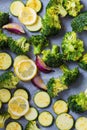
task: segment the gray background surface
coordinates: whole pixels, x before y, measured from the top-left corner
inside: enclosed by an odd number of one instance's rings
[[[80,91],[84,91],[87,87],[87,72],[79,68],[81,74],[80,75],[77,81],[73,84],[72,84],[68,90],[63,92],[59,94],[59,96],[54,99],[53,99],[51,104],[48,108],[44,109],[41,109],[37,108],[39,112],[39,113],[43,111],[44,110],[50,111],[53,115],[55,120],[56,117],[56,116],[53,111],[52,108],[52,104],[58,99],[62,99],[67,100],[67,99],[69,95],[79,93]],[[65,33],[65,32],[73,30],[72,29],[70,25],[70,21],[72,20],[72,17],[67,16],[66,18],[61,18],[62,23],[63,25],[63,29],[61,30],[57,36],[53,37],[50,38],[53,44],[54,43],[59,45],[59,46],[61,45],[61,41]],[[33,102],[33,96],[38,89],[34,86],[33,86],[31,82],[26,83],[20,82],[20,85],[17,87],[23,86],[28,90],[29,90],[31,96],[30,100],[30,104],[31,106],[35,106],[36,107]],[[50,78],[54,76],[55,77],[57,77],[61,75],[63,73],[58,69],[56,69],[56,71],[52,73],[48,74],[45,74],[41,73],[42,77],[45,82],[46,83],[49,79]],[[0,11],[10,12],[9,11],[9,6],[12,1],[13,0],[0,0]],[[85,50],[87,50],[87,32],[83,32],[79,34],[78,33],[78,37],[84,41]],[[57,128],[55,124],[55,121],[54,121],[53,125],[47,128],[41,127],[38,122],[36,123],[40,126],[41,130],[57,130]],[[78,114],[74,113],[71,111],[68,112],[73,115],[74,119],[76,120],[78,117],[83,116],[87,117],[87,112],[86,112],[82,114]],[[39,13],[42,17],[43,16],[45,12],[45,8],[46,4],[50,1],[48,0],[41,0],[43,4],[43,8],[41,12]],[[11,36],[15,38],[16,39],[20,37],[19,35],[13,34],[7,31],[4,31],[4,33],[5,33],[9,36]],[[32,35],[39,34],[37,33],[31,33],[22,25],[26,31],[26,35],[24,36],[29,37]],[[22,123],[21,124],[24,126],[23,130],[24,130],[25,126],[27,123],[27,121],[23,118],[21,118],[21,119],[17,121]],[[16,17],[13,17],[10,13],[10,16],[12,20],[12,22],[16,22],[20,24],[20,23]],[[82,0],[82,2],[84,5],[84,10],[82,11],[87,10],[87,2],[86,0]],[[75,63],[69,63],[68,65],[72,68],[78,65]],[[16,57],[16,55],[12,53],[7,50],[4,50],[13,56],[12,57],[12,58]],[[33,54],[31,50],[28,55],[34,59],[34,55]],[[7,108],[6,104],[5,106],[3,106],[4,109],[8,109]],[[9,121],[13,121],[11,120],[10,120],[6,122],[6,125]],[[4,72],[2,71],[0,71],[0,74]],[[23,0],[24,3],[27,1]],[[0,129],[1,130],[6,130],[4,129]],[[9,68],[12,69],[14,68]],[[12,92],[14,91],[13,89]],[[74,128],[72,129],[74,130]]]

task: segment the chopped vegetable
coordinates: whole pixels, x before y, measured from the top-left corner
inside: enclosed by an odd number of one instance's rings
[[[11,96],[11,92],[7,89],[0,89],[0,99],[2,103],[6,103],[10,100]]]
[[[79,65],[82,69],[87,70],[87,53],[85,53],[79,61]]]
[[[84,51],[84,46],[83,48],[84,44],[83,46],[83,41],[77,38],[77,37],[76,33],[72,31],[73,32],[70,32],[66,33],[63,39],[62,44],[62,50],[64,57],[64,59],[69,61],[72,60],[70,61],[75,61],[79,60],[82,56]]]
[[[22,125],[21,125],[17,122],[11,122],[7,124],[6,129],[7,130],[13,129],[13,130],[17,129],[15,130],[22,130]]]
[[[3,29],[7,29],[7,30],[17,34],[24,34],[25,32],[23,28],[19,25],[16,23],[11,23],[7,24],[2,27]]]
[[[41,130],[37,127],[36,122],[36,121],[29,121],[26,126],[25,130]]]
[[[9,14],[4,12],[0,12],[0,28],[4,25],[9,23]]]

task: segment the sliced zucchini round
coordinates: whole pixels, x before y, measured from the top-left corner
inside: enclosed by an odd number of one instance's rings
[[[41,113],[40,114],[38,118],[38,120],[41,126],[47,127],[51,125],[52,125],[53,121],[53,117],[51,113],[47,111],[45,111]]]
[[[36,108],[32,107],[28,109],[30,110],[26,113],[25,118],[27,120],[31,121],[35,120],[38,116],[38,110],[37,112]]]
[[[2,106],[2,102],[0,100],[0,110]]]
[[[22,89],[17,89],[14,93],[14,97],[21,96],[28,100],[28,94],[26,90]]]
[[[33,32],[39,31],[42,27],[41,17],[39,16],[37,16],[37,18],[36,22],[32,25],[29,25],[25,27],[30,31]]]
[[[67,113],[68,111],[68,105],[65,101],[61,100],[58,100],[54,103],[53,108],[54,111],[57,115],[63,113]]]
[[[8,123],[7,127],[6,125],[6,130],[22,130],[22,126],[17,122],[11,122],[9,123]]]
[[[41,9],[42,8],[42,4],[40,0],[28,0],[26,4],[27,7],[31,7],[32,8],[37,12],[39,12]]]
[[[22,60],[26,60],[30,59],[26,56],[24,55],[20,55],[18,56],[14,59],[14,63],[13,66],[16,67],[18,63]]]
[[[5,53],[0,53],[0,70],[6,70],[11,66],[12,62],[11,56],[9,54]]]
[[[76,130],[87,130],[87,118],[85,117],[81,117],[77,119],[75,125]]]
[[[0,99],[2,103],[6,103],[10,100],[11,96],[11,94],[9,90],[7,89],[0,89]]]
[[[17,0],[15,1],[13,1],[10,6],[10,10],[11,14],[15,16],[19,16],[20,12],[23,10],[24,6],[25,5],[21,2],[23,1]]]
[[[59,115],[56,119],[56,127],[57,125],[58,129],[63,130],[71,130],[71,128],[72,128],[74,124],[74,120],[72,116],[66,113],[63,113]]]
[[[40,91],[36,93],[34,97],[34,102],[37,106],[37,107],[41,108],[45,108],[48,107],[51,102],[51,101],[50,97],[48,93],[43,91]]]

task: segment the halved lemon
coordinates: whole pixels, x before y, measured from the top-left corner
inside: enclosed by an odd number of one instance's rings
[[[20,80],[24,81],[28,81],[32,79],[36,74],[37,72],[37,68],[35,63],[33,62],[35,61],[33,61],[29,59],[30,60],[23,60],[18,63],[17,66],[15,66],[14,70],[16,75],[18,76]]]
[[[20,96],[16,96],[18,97],[14,97],[9,101],[8,106],[9,111],[15,116],[22,116],[26,114],[29,110],[29,105],[28,101],[24,98]]]
[[[37,15],[34,9],[33,9],[29,7],[24,7],[20,14],[19,13],[19,18],[20,22],[24,24],[25,25],[31,25],[35,23],[37,19]]]

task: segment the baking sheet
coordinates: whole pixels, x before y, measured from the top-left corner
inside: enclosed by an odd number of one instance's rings
[[[56,117],[56,113],[55,115],[52,109],[52,104],[58,99],[62,99],[67,100],[68,96],[72,95],[70,94],[75,94],[81,92],[79,91],[84,91],[87,87],[87,72],[79,68],[80,72],[81,73],[79,77],[75,83],[71,85],[69,89],[59,94],[59,96],[54,99],[53,99],[51,104],[48,108],[44,109],[41,109],[37,108],[39,112],[39,113],[45,110],[50,111],[53,115],[55,120]],[[66,18],[61,18],[63,26],[63,28],[59,33],[58,35],[50,38],[52,43],[58,44],[60,47],[62,39],[64,35],[67,31],[71,31],[72,30],[70,24],[71,19],[72,21],[72,17],[67,16]],[[30,101],[30,105],[32,105],[36,107],[34,103],[33,102],[33,96],[38,89],[34,86],[33,86],[31,82],[25,83],[21,82],[19,86],[23,86],[28,90],[29,90],[31,96]],[[0,0],[0,11],[8,12],[9,11],[9,7],[10,3],[14,0]],[[61,71],[58,69],[56,69],[56,71],[52,73],[48,74],[45,74],[41,73],[42,77],[45,82],[47,82],[49,79],[50,78],[54,76],[55,77],[57,77],[61,75]],[[78,37],[84,41],[85,47],[86,52],[87,50],[87,31],[83,32],[79,34],[78,33]],[[39,13],[42,17],[43,16],[45,12],[45,8],[47,4],[50,1],[48,0],[41,0],[43,4],[43,8],[41,12]],[[78,117],[83,116],[87,117],[87,112],[86,112],[82,114],[78,114],[74,113],[71,111],[68,112],[74,117],[75,121]],[[45,128],[46,127],[42,127],[39,125],[41,129],[42,130],[58,130],[55,124],[55,121],[54,121],[53,125],[49,127]],[[20,37],[19,35],[13,34],[7,31],[4,31],[4,33],[5,33],[9,36],[11,36],[16,39]],[[20,122],[23,126],[25,129],[25,125],[27,124],[27,121],[25,119],[21,118],[21,119],[17,121]],[[25,29],[26,31],[26,35],[24,36],[29,37],[32,35],[39,34],[37,33],[31,33],[26,29]],[[10,16],[12,20],[12,22],[17,22],[19,25],[20,23],[16,17],[13,17],[10,13]],[[87,10],[87,2],[86,0],[82,0],[82,2],[84,5],[85,6],[83,11],[86,10]],[[69,66],[72,68],[78,65],[74,63],[69,63]],[[7,50],[4,51],[6,51],[13,56],[12,57],[12,58],[16,57],[16,55],[12,53]],[[34,60],[34,56],[32,52],[33,51],[29,52],[29,56],[33,58]],[[8,109],[7,108],[6,104],[4,107],[3,105],[4,109]],[[26,1],[27,0],[23,0],[24,4]],[[0,74],[4,72],[2,71],[0,71]],[[12,120],[8,120],[10,121],[6,122],[7,123]],[[24,28],[26,28],[23,25],[22,25]],[[1,130],[6,130],[4,129],[0,129]],[[75,128],[71,129],[74,130],[74,129]],[[12,67],[11,69],[13,69]]]

